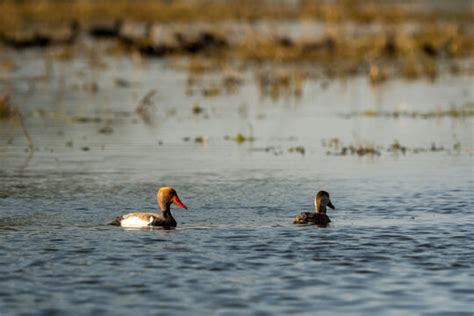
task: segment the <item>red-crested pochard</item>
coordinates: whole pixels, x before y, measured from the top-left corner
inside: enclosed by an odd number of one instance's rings
[[[117,217],[110,225],[113,225],[132,228],[149,227],[157,226],[167,228],[176,227],[177,224],[171,213],[170,207],[172,203],[185,209],[187,208],[180,200],[175,190],[170,187],[161,187],[157,194],[158,205],[161,211],[161,215],[159,212],[153,213],[146,213],[136,212]]]

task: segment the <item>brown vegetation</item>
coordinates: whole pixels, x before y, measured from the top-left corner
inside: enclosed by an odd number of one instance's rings
[[[372,84],[377,85],[394,76],[401,76],[411,79],[423,76],[433,79],[439,74],[441,64],[448,64],[448,70],[454,72],[471,72],[453,62],[459,59],[474,59],[474,35],[472,31],[474,16],[472,10],[459,11],[439,10],[426,11],[409,9],[404,3],[354,0],[324,1],[258,1],[186,1],[182,0],[166,1],[144,0],[138,5],[132,0],[77,0],[63,1],[41,0],[0,0],[0,42],[15,48],[42,47],[53,45],[69,45],[76,41],[81,33],[97,38],[113,38],[119,51],[136,55],[157,57],[182,56],[192,56],[188,71],[197,74],[230,60],[237,60],[247,63],[299,63],[310,62],[322,66],[328,76],[343,76],[355,74],[366,74]],[[254,24],[257,19],[276,24],[280,22],[309,23],[321,23],[322,34],[302,36],[291,34],[282,34],[272,30],[271,23],[265,31]],[[273,78],[264,85],[266,94],[273,95],[286,85],[278,78]],[[297,95],[301,93],[304,76],[291,77],[293,94]],[[73,55],[69,49],[58,53],[58,58],[68,59]],[[214,96],[218,90],[211,87],[202,91],[205,96]],[[230,84],[238,82],[239,78],[230,78]]]
[[[0,98],[0,120],[10,119],[16,116],[16,112],[12,105],[10,104],[8,95],[1,95]]]
[[[270,0],[254,1],[250,0],[230,1],[182,0],[167,1],[141,0],[139,6],[134,0],[75,0],[63,1],[41,0],[1,0],[0,5],[0,29],[13,29],[32,23],[55,25],[76,20],[83,24],[105,20],[128,19],[151,22],[185,22],[208,21],[237,20],[254,21],[258,19],[315,19],[324,22],[333,22],[337,23],[351,21],[366,23],[381,21],[393,23],[410,20],[432,21],[434,17],[440,17],[444,20],[467,21],[472,20],[473,15],[472,11],[459,12],[441,11],[429,12],[418,10],[412,10],[395,2],[364,1],[359,0],[319,1],[304,0],[296,2],[274,1]]]

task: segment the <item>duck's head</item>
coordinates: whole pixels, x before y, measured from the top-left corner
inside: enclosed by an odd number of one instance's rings
[[[319,191],[316,196],[314,201],[317,213],[324,213],[325,215],[327,207],[331,208],[331,209],[335,210],[335,208],[330,199],[329,193],[325,191]]]
[[[157,194],[158,205],[162,211],[169,210],[172,203],[185,209],[187,209],[187,206],[182,203],[174,189],[170,187],[161,187]]]

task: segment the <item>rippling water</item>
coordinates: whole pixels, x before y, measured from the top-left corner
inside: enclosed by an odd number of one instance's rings
[[[428,315],[471,315],[474,298],[474,186],[472,153],[430,153],[395,156],[385,153],[380,157],[327,156],[319,146],[322,137],[336,136],[349,138],[355,130],[359,137],[376,141],[397,138],[403,143],[423,145],[432,141],[450,146],[453,139],[461,140],[465,147],[473,146],[472,119],[461,121],[446,119],[436,121],[357,119],[348,121],[337,114],[366,101],[377,99],[362,81],[357,79],[348,83],[338,83],[315,99],[311,89],[300,105],[288,107],[283,103],[250,105],[246,116],[232,116],[239,98],[257,99],[251,86],[208,119],[198,119],[183,113],[152,126],[117,120],[113,135],[99,135],[95,124],[73,125],[53,119],[34,118],[33,109],[50,106],[46,87],[39,89],[37,98],[17,97],[28,105],[27,123],[38,150],[28,159],[21,130],[7,123],[1,124],[2,134],[13,138],[9,142],[2,140],[0,181],[0,315],[131,315],[181,314],[200,315],[350,314],[381,315],[419,314]],[[163,185],[172,185],[190,210],[172,209],[179,226],[172,230],[148,229],[131,230],[104,225],[118,215],[136,210],[155,211],[155,191]],[[442,81],[437,84],[418,83],[413,89],[401,82],[392,83],[382,94],[382,108],[405,102],[423,107],[440,100],[464,101],[472,97],[469,79],[462,79],[451,86]],[[329,213],[333,223],[330,228],[291,225],[292,216],[303,209],[311,210],[313,197],[320,188],[329,191],[337,210]],[[236,133],[247,127],[249,120],[254,124],[256,143],[239,145],[221,140],[223,135]],[[167,78],[157,113],[159,119],[171,100],[186,100],[179,89],[172,90],[175,96],[166,93],[166,82],[184,80],[172,71]],[[85,99],[71,97],[54,111],[83,114],[96,111],[88,106],[70,109]],[[294,137],[308,149],[305,156],[287,153],[288,137]],[[209,135],[209,145],[182,142],[181,136]],[[257,149],[268,145],[283,146],[284,154],[276,156]],[[224,98],[216,98],[209,106],[218,109]],[[91,104],[104,102],[100,95],[90,98]],[[126,108],[126,102],[119,98],[114,106]],[[117,112],[97,111],[102,118]],[[432,99],[424,100],[422,94],[432,91]],[[260,112],[269,115],[267,119],[255,119]],[[69,138],[74,141],[73,149],[64,145]],[[89,151],[80,150],[85,145],[91,146]],[[110,89],[102,93],[110,98]],[[328,109],[327,100],[334,105]]]

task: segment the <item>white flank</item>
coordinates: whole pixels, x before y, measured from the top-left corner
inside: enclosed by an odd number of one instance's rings
[[[121,222],[121,226],[124,227],[148,227],[149,225],[153,220],[152,216],[151,218],[150,216],[150,221],[146,221],[138,217],[128,217],[130,218],[123,219]]]

